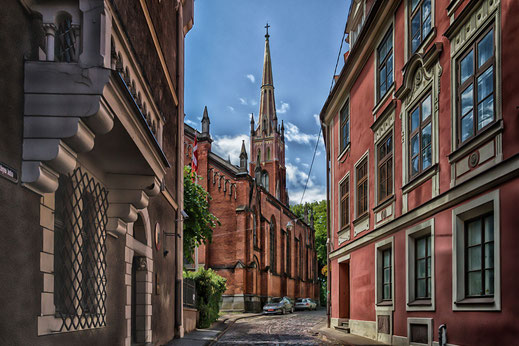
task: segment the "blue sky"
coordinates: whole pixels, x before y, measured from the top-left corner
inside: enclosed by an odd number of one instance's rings
[[[266,22],[269,23],[270,44],[278,121],[285,120],[287,184],[291,203],[300,203],[320,127],[317,118],[329,92],[333,73],[349,7],[350,0],[195,0],[195,27],[186,35],[185,76],[185,104],[186,122],[199,130],[204,106],[207,105],[211,123],[211,134],[214,140],[212,150],[226,158],[230,155],[232,163],[238,164],[242,138],[246,139],[247,151],[251,112],[258,117]],[[324,199],[326,194],[325,155],[322,135],[304,199],[309,202]]]

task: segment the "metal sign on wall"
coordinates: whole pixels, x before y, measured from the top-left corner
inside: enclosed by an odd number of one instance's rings
[[[1,176],[15,183],[19,182],[18,181],[18,174],[16,170],[6,165],[2,162],[0,162],[0,176]]]

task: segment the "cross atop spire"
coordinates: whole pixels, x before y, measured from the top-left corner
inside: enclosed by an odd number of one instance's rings
[[[268,29],[270,26],[267,21],[265,28],[266,28],[266,33],[265,37],[268,38],[269,37],[268,30]]]

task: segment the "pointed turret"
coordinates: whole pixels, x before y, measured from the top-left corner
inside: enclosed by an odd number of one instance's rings
[[[281,139],[284,143],[284,123],[282,119],[281,128]]]
[[[252,112],[251,114],[251,118],[250,122],[251,128],[251,136],[254,136],[255,130],[255,125],[254,116]]]
[[[271,136],[273,131],[275,132],[277,128],[277,119],[274,94],[274,90],[272,72],[272,65],[270,52],[268,28],[270,27],[268,24],[264,27],[268,30],[265,36],[265,45],[263,69],[260,104],[260,117],[259,121],[261,129],[260,134],[267,136]]]
[[[201,121],[202,125],[202,137],[206,137],[209,138],[210,136],[210,120],[208,115],[207,106],[205,106],[202,119]]]
[[[245,148],[245,144],[244,140],[242,140],[242,144],[240,156],[240,170],[243,171],[247,171],[247,162],[248,156]]]

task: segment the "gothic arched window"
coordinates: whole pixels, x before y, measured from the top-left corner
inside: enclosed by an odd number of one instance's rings
[[[276,272],[276,237],[275,222],[272,218],[270,224],[270,256],[271,272]]]
[[[262,173],[261,180],[261,184],[268,192],[269,190],[269,176],[267,171],[263,171]]]
[[[253,245],[254,247],[258,247],[257,227],[256,212],[256,211],[254,208],[252,217],[253,221],[252,223],[253,233]]]
[[[62,13],[58,18],[55,46],[55,55],[58,61],[65,62],[71,62],[76,60],[76,38],[72,24],[72,19],[70,15],[66,13]]]

